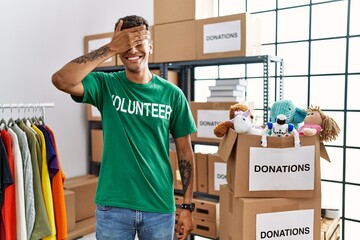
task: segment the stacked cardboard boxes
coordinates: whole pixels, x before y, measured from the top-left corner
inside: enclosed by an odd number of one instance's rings
[[[218,13],[218,6],[216,1],[200,0],[177,0],[173,1],[161,0],[154,0],[154,62],[158,63],[165,62],[190,61],[194,60],[233,57],[246,56],[251,56],[260,54],[260,22],[248,13],[243,13],[229,16],[217,17]]]
[[[261,46],[260,37],[260,21],[249,13],[243,13],[232,15],[218,17],[218,6],[216,1],[202,0],[176,0],[172,1],[162,0],[154,0],[154,25],[149,27],[150,32],[153,40],[153,50],[149,57],[149,63],[163,63],[220,58],[250,56],[259,55]],[[85,54],[89,53],[101,47],[110,42],[114,32],[108,32],[99,34],[89,35],[84,37],[84,50]],[[100,65],[101,67],[114,66],[122,66],[123,64],[119,56],[115,56]]]
[[[95,231],[95,206],[94,199],[98,180],[97,176],[87,174],[87,175],[80,176],[66,179],[64,185],[65,190],[64,190],[66,206],[67,214],[68,235],[68,239],[76,239],[83,236],[91,233]]]
[[[231,129],[221,142],[218,153],[227,164],[227,185],[222,185],[220,191],[220,238],[244,240],[251,239],[283,239],[320,240],[321,206],[320,150],[320,144],[318,136],[308,137],[301,137],[301,147],[294,148],[294,140],[292,136],[280,138],[274,137],[268,137],[268,148],[263,148],[260,144],[262,136],[246,134],[239,134]]]
[[[220,186],[227,183],[227,163],[223,161],[219,155],[217,154],[208,154],[208,194],[219,196],[220,194]]]
[[[321,240],[339,240],[340,238],[340,218],[336,218],[332,219],[324,217],[321,221]]]
[[[193,200],[196,206],[194,213],[193,211],[194,228],[192,232],[194,234],[202,236],[209,238],[216,239],[219,237],[220,205],[219,201],[215,199],[207,198],[194,197]],[[175,204],[178,206],[176,212],[176,222],[177,222],[180,212],[179,206],[183,203],[183,197],[179,195],[175,195]]]

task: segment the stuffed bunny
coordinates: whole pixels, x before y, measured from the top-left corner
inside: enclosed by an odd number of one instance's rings
[[[234,124],[232,120],[235,118],[235,113],[238,112],[245,112],[248,110],[250,110],[248,106],[243,104],[238,103],[236,104],[235,104],[230,107],[229,116],[229,120],[220,122],[219,124],[215,126],[214,131],[215,136],[219,137],[220,138],[226,135],[230,128],[233,129],[234,129]],[[251,121],[253,120],[253,116],[254,115],[250,114]]]

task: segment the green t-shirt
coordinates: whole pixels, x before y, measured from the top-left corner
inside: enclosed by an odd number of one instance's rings
[[[181,89],[166,80],[154,75],[148,84],[137,84],[130,81],[126,78],[125,71],[112,73],[92,72],[81,81],[84,87],[84,98],[73,97],[74,101],[89,103],[97,107],[101,113],[104,143],[103,153],[98,185],[95,199],[95,203],[100,205],[120,207],[143,211],[166,213],[171,213],[175,211],[173,192],[173,178],[171,164],[169,157],[169,138],[171,133],[174,139],[196,132],[196,127],[188,103]]]

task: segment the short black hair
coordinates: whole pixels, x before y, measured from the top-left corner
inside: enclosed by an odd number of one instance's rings
[[[123,22],[123,26],[122,24],[121,30],[126,29],[132,28],[133,27],[145,25],[146,26],[146,30],[149,30],[149,25],[147,21],[147,20],[142,17],[134,15],[130,15],[119,19],[116,23],[115,26],[115,31],[121,19]]]

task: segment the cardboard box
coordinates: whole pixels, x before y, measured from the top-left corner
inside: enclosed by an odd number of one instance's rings
[[[198,198],[194,198],[193,201],[196,205],[194,213],[193,211],[193,216],[198,218],[200,219],[204,219],[208,221],[215,222],[219,220],[220,218],[220,204],[218,200],[213,200],[207,199],[209,200]]]
[[[89,104],[85,104],[87,105],[87,120],[92,121],[101,121],[101,115],[99,111],[96,107]]]
[[[189,20],[201,19],[206,18],[213,17],[217,16],[218,11],[218,7],[215,1],[209,0],[174,0],[170,1],[166,0],[154,0],[154,21],[155,25],[174,22]]]
[[[179,190],[183,190],[183,188],[181,176],[179,168],[178,160],[177,156],[176,151],[170,151],[170,158],[172,163],[175,164],[175,172],[173,173],[174,175],[174,189]],[[193,180],[193,192],[196,192],[197,181],[196,180],[196,165],[194,160],[193,171],[193,175],[194,173]],[[173,164],[172,166],[174,166]]]
[[[337,240],[337,238],[339,235],[340,228],[339,224],[340,220],[339,218],[333,219],[326,218],[322,218],[321,221],[321,240],[330,240],[335,239]]]
[[[198,235],[213,239],[217,239],[219,236],[219,231],[220,225],[219,221],[209,221],[205,219],[198,218],[194,216],[193,218],[194,222],[194,228],[192,232],[192,234]]]
[[[227,135],[223,137],[219,147],[218,152],[222,159],[227,162],[227,182],[234,193],[235,197],[276,197],[299,198],[313,198],[321,194],[320,157],[320,147],[319,136],[305,137],[300,137],[301,147],[295,149],[293,136],[278,138],[280,137],[267,137],[268,147],[266,148],[260,146],[261,139],[261,135],[239,134],[230,129]]]
[[[124,65],[119,56],[120,55],[116,55],[116,65],[118,66],[122,66]],[[149,55],[148,62],[149,63],[154,63],[154,49],[153,47],[153,52]],[[149,26],[149,30],[151,35],[151,39],[153,42],[154,38],[154,28],[153,26]]]
[[[94,51],[98,49],[106,44],[110,43],[111,40],[113,36],[113,32],[108,32],[110,33],[105,33],[92,35],[86,36],[84,38],[84,53],[87,54]],[[116,66],[116,56],[112,56],[114,57],[110,58],[98,66],[102,67],[115,66]]]
[[[98,181],[98,177],[91,175],[86,175],[82,176],[65,179],[64,188],[71,191],[75,192],[75,221],[77,222],[95,216],[95,205],[94,200]]]
[[[330,240],[340,240],[340,229],[341,229],[340,225],[338,225],[335,231],[331,237]]]
[[[228,183],[227,182],[227,163],[222,160],[218,154],[209,154],[208,157],[208,171],[209,169],[208,176],[208,193],[213,195],[217,195],[218,196],[220,192],[220,185]]]
[[[168,77],[167,75],[166,81],[167,80],[172,83],[178,86],[180,86],[179,83],[180,85],[180,80],[179,73],[176,71],[172,70],[168,70],[167,73]],[[158,69],[150,69],[150,70],[153,74],[157,74],[155,75],[161,76],[160,70]]]
[[[190,102],[190,107],[196,124],[198,129],[196,133],[191,134],[191,140],[194,142],[217,143],[219,143],[221,139],[216,137],[213,132],[215,126],[219,124],[220,122],[229,120],[229,112],[230,106],[235,104],[235,102]]]
[[[231,15],[206,19],[196,21],[197,43],[196,47],[197,51],[196,55],[197,59],[208,59],[217,58],[236,57],[260,55],[261,42],[260,35],[260,24],[259,20],[248,13],[240,13],[242,14]]]
[[[222,185],[220,196],[220,239],[234,239],[238,240],[261,239],[271,239],[284,240],[289,239],[290,234],[298,237],[290,239],[309,240],[320,240],[321,204],[320,196],[309,199],[271,198],[237,198],[227,185]],[[273,237],[277,234],[281,237]]]
[[[177,219],[178,221],[180,215],[181,209],[179,206],[179,205],[183,204],[184,201],[183,198],[184,200],[183,196],[179,195],[174,195],[175,201],[176,210],[175,211],[175,223],[177,223]]]
[[[192,60],[196,60],[196,27],[195,20],[171,23],[160,25],[154,25],[154,63],[170,62],[187,61]]]
[[[196,153],[195,154],[196,169],[197,187],[197,192],[206,193],[208,193],[208,154]]]
[[[77,222],[76,223],[75,229],[69,232],[68,233],[68,240],[73,240],[78,239],[87,235],[95,232],[96,222],[96,221],[95,217],[91,217]]]
[[[103,131],[99,129],[92,129],[91,132],[91,145],[92,161],[95,162],[100,162],[102,161],[103,143]]]
[[[73,191],[68,190],[64,189],[64,196],[66,208],[67,229],[68,233],[69,232],[75,229],[75,222],[76,224],[75,217],[75,195]]]
[[[179,205],[183,204],[183,196],[181,195],[176,195],[175,193],[174,197],[176,206],[177,205]]]

